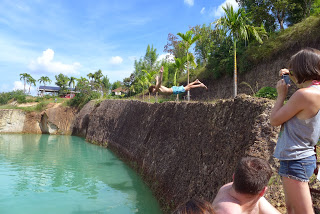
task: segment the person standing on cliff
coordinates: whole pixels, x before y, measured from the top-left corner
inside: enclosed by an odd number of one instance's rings
[[[192,82],[185,86],[173,86],[170,88],[168,88],[162,85],[163,69],[164,71],[163,65],[160,70],[160,76],[157,76],[156,79],[156,85],[152,85],[149,87],[149,91],[150,93],[154,93],[158,92],[165,95],[177,94],[186,92],[193,88],[199,88],[199,87],[207,89],[207,87],[197,79],[193,82]]]
[[[278,94],[276,102],[271,112],[270,121],[272,126],[281,126],[281,128],[275,150],[274,157],[280,160],[279,174],[282,178],[283,187],[285,195],[287,211],[289,214],[293,213],[314,214],[311,194],[308,183],[316,168],[316,154],[314,150],[320,136],[320,51],[312,48],[305,48],[296,53],[290,58],[289,65],[289,69],[281,69],[279,73],[281,77],[289,76],[292,81],[300,88],[292,95],[285,104],[285,100],[287,96],[289,85],[282,79],[277,82],[277,90]]]
[[[275,208],[263,197],[267,189],[267,186],[272,173],[271,167],[269,165],[265,160],[258,158],[250,157],[246,157],[241,159],[236,168],[233,177],[233,182],[226,184],[220,188],[216,197],[213,202],[214,209],[216,214],[280,214],[280,212]]]

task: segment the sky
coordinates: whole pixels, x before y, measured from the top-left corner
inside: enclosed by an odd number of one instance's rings
[[[238,4],[233,0],[93,0],[0,0],[0,92],[23,89],[24,85],[20,77],[20,73],[27,73],[37,80],[42,76],[47,76],[53,81],[48,85],[55,86],[55,76],[61,73],[70,77],[87,77],[87,73],[94,73],[100,69],[109,79],[111,83],[129,77],[134,70],[134,60],[144,56],[148,45],[153,45],[159,55],[159,60],[165,57],[164,47],[167,43],[168,33],[176,34],[179,32],[184,33],[191,27],[198,25],[209,24],[223,15],[222,7],[228,3],[237,8]],[[30,89],[34,95],[40,85],[38,81],[36,86]]]

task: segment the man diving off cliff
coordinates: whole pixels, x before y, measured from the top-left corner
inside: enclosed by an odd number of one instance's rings
[[[201,87],[207,89],[207,87],[197,79],[193,82],[192,82],[185,86],[173,86],[170,88],[168,88],[162,85],[163,69],[164,71],[163,65],[160,70],[160,76],[156,76],[156,85],[151,85],[149,88],[149,92],[152,93],[158,92],[161,94],[167,95],[183,93],[193,88],[197,88]]]

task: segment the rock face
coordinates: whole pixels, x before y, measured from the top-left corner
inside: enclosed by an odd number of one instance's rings
[[[75,116],[76,110],[68,107],[58,106],[54,104],[50,104],[49,108],[43,112],[24,112],[23,110],[15,109],[6,109],[0,110],[0,133],[19,133],[50,134],[71,134],[72,129],[71,125]]]
[[[0,132],[3,133],[10,133],[14,132],[18,133],[23,132],[24,128],[24,124],[26,117],[26,113],[21,110],[3,109],[5,110],[0,110]]]
[[[194,196],[201,197],[209,201],[213,200],[218,190],[223,184],[232,181],[233,168],[242,156],[254,156],[263,158],[269,161],[275,172],[277,163],[272,157],[277,136],[278,130],[270,126],[269,116],[272,103],[264,99],[254,99],[248,96],[240,96],[233,100],[221,100],[214,104],[202,103],[182,103],[168,102],[160,104],[151,104],[135,101],[106,100],[95,106],[91,103],[84,107],[76,117],[73,127],[73,134],[82,136],[91,142],[109,147],[138,171],[154,191],[165,212],[170,211],[180,203]],[[269,192],[268,198],[283,202],[279,193]]]

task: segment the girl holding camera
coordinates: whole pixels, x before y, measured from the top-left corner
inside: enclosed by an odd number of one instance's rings
[[[280,165],[279,174],[282,178],[285,195],[287,210],[288,213],[306,213],[304,214],[314,213],[313,209],[311,196],[308,183],[311,176],[316,168],[316,158],[314,148],[318,141],[320,136],[320,51],[312,48],[306,48],[293,55],[289,62],[289,69],[280,69],[280,76],[289,75],[291,79],[299,88],[290,98],[285,105],[284,102],[288,92],[288,86],[282,78],[277,83],[277,88],[278,96],[275,104],[272,110],[270,119],[271,125],[276,126],[282,125],[275,151],[274,156],[280,160]]]

